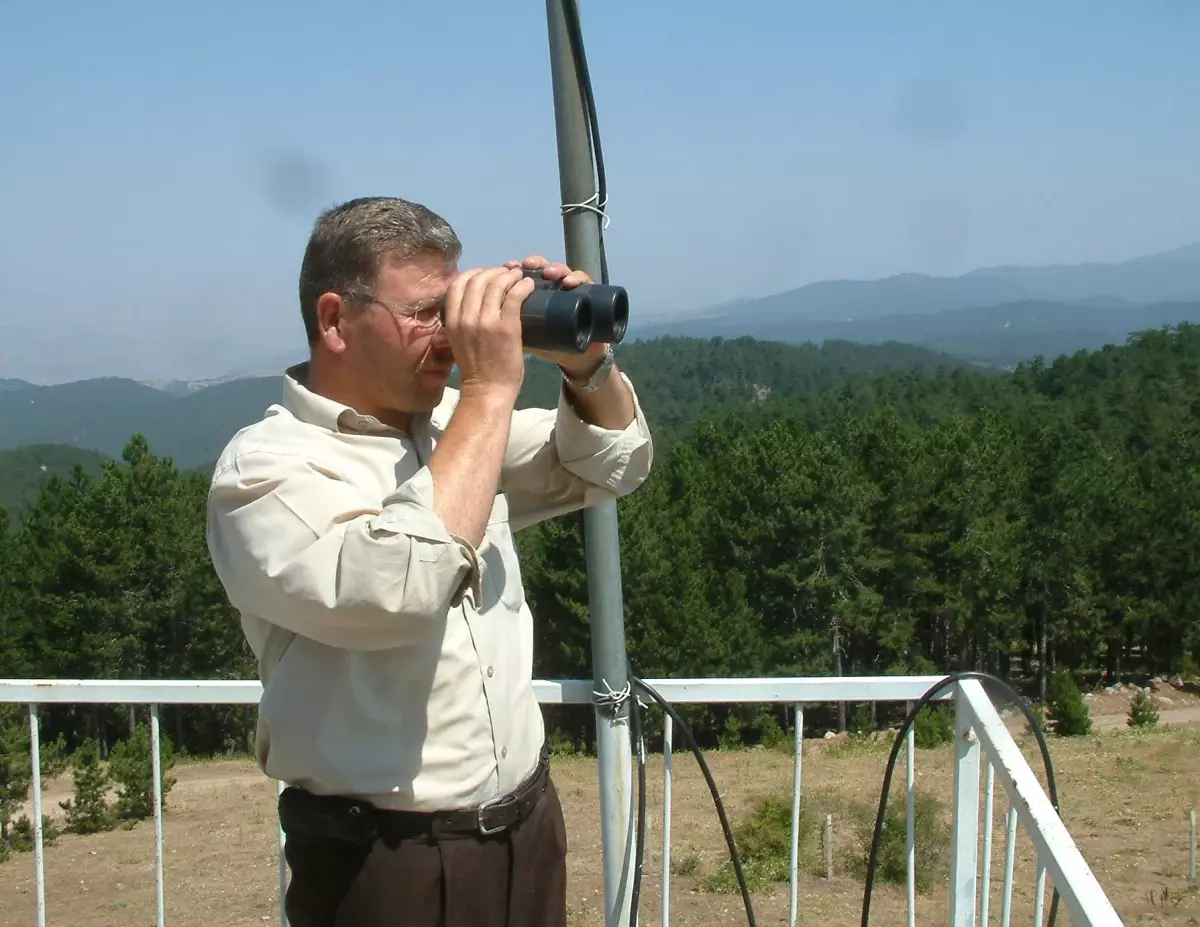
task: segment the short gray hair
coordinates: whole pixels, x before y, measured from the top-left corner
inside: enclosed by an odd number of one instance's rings
[[[450,262],[457,261],[461,253],[461,243],[447,220],[421,205],[395,197],[362,197],[345,202],[322,213],[315,224],[306,248],[300,273],[299,294],[302,315],[309,344],[318,339],[316,307],[321,294],[333,292],[345,295],[371,292],[380,269],[387,259],[406,259],[422,255],[442,255]]]

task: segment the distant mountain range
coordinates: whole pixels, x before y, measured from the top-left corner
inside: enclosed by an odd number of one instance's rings
[[[36,458],[42,462],[49,446],[85,449],[117,460],[133,434],[144,434],[154,453],[169,457],[182,468],[210,467],[229,438],[240,428],[260,419],[268,406],[281,400],[280,375],[240,379],[195,390],[161,390],[123,378],[103,378],[50,386],[26,385],[0,389],[0,461],[7,451],[36,445]],[[758,343],[746,339],[718,347],[700,339],[666,339],[632,344],[623,353],[622,364],[638,384],[639,394],[656,427],[676,427],[728,401],[750,401],[761,389],[774,396],[798,395],[851,374],[881,370],[964,366],[960,361],[908,345],[869,346],[831,342],[821,347]],[[518,406],[551,405],[556,401],[561,381],[551,364],[536,362],[529,365]],[[67,455],[52,459],[47,472],[60,472]],[[35,470],[28,456],[16,461],[23,473]]]
[[[873,344],[893,340],[947,352],[976,362],[1006,366],[1041,355],[1049,359],[1065,353],[1123,342],[1131,332],[1186,321],[1200,321],[1200,244],[1196,244],[1122,263],[982,268],[955,278],[908,274],[877,280],[820,282],[766,297],[732,301],[713,308],[640,323],[631,318],[630,338],[651,338],[666,334],[699,337],[751,337],[795,343],[833,338]]]
[[[742,300],[656,322],[639,323],[636,311],[622,352],[626,366],[644,380],[654,378],[664,398],[692,388],[686,349],[655,347],[660,336],[752,338],[761,343],[738,354],[741,365],[761,376],[765,354],[789,344],[829,345],[832,354],[802,350],[777,370],[770,385],[774,390],[851,349],[855,368],[961,362],[1001,369],[1040,355],[1050,361],[1060,355],[1125,342],[1130,332],[1200,320],[1200,244],[1121,263],[1038,267],[990,267],[952,278],[907,274],[881,280],[821,282],[764,298]],[[265,357],[252,368],[255,375],[148,384],[116,377],[45,386],[0,377],[0,451],[30,445],[64,445],[118,458],[131,435],[142,432],[157,453],[168,455],[184,468],[208,465],[234,430],[256,419],[279,398],[279,373],[299,356]],[[558,387],[552,375],[539,371],[532,381],[551,393]]]
[[[118,460],[132,435],[144,433],[156,453],[172,456],[177,464],[189,468],[215,459],[224,443],[239,428],[259,418],[268,406],[280,399],[280,378],[276,376],[237,380],[192,392],[169,392],[123,378],[103,378],[49,386],[30,386],[0,390],[0,450],[32,445],[65,445],[88,449]]]
[[[1040,355],[1049,360],[1061,355],[1125,341],[1131,332],[1187,321],[1200,323],[1200,242],[1123,262],[1064,265],[983,267],[953,278],[910,273],[880,279],[823,281],[765,297],[737,299],[706,308],[668,313],[640,309],[637,293],[631,293],[633,307],[627,343],[664,336],[750,338],[795,344],[840,339],[867,344],[896,341],[958,356],[974,363],[1005,368]],[[239,365],[235,372],[184,380],[139,381],[158,391],[182,396],[240,380],[276,376],[287,366],[303,359],[303,348],[284,353],[273,352]],[[30,385],[26,381],[0,378],[0,393]]]
[[[1200,322],[1200,300],[1127,307],[1100,299],[1089,303],[1067,303],[1033,299],[922,314],[916,312],[845,321],[792,318],[752,313],[746,308],[737,313],[675,322],[639,334],[639,338],[671,334],[698,337],[735,337],[746,335],[754,338],[789,343],[822,342],[833,339],[872,345],[895,341],[944,353],[978,364],[1007,368],[1040,355],[1048,361],[1061,355],[1123,343],[1131,332],[1187,322]]]

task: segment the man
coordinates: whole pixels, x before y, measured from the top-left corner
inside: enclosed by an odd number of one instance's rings
[[[232,438],[216,465],[209,500],[208,542],[214,565],[259,662],[264,687],[256,739],[257,760],[267,775],[288,784],[278,805],[291,875],[285,906],[293,927],[380,927],[391,924],[537,927],[565,924],[565,826],[548,768],[541,713],[532,690],[532,618],[523,592],[513,530],[629,492],[646,480],[652,461],[651,437],[633,389],[604,344],[582,354],[541,354],[562,368],[563,386],[556,410],[514,410],[524,371],[519,307],[533,289],[520,267],[537,268],[567,288],[589,281],[586,274],[534,257],[495,268],[457,271],[460,243],[446,221],[419,205],[391,198],[363,198],[322,214],[309,239],[300,276],[300,301],[311,357],[284,376],[282,402]],[[446,387],[454,364],[460,372],[459,390]]]

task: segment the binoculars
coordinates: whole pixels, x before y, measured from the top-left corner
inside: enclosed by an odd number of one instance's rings
[[[541,271],[525,269],[524,276],[535,279],[535,289],[521,305],[522,341],[524,347],[566,353],[584,353],[592,343],[619,343],[625,335],[628,319],[628,297],[624,287],[599,284],[581,284],[565,291],[557,281],[546,281]]]

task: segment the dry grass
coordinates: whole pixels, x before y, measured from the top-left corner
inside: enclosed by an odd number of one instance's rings
[[[1105,731],[1084,739],[1051,741],[1067,825],[1127,925],[1200,925],[1200,892],[1186,891],[1188,808],[1200,808],[1200,731],[1190,726],[1144,733]],[[274,788],[245,760],[182,764],[165,821],[167,921],[175,927],[278,923]],[[135,828],[89,837],[65,836],[46,851],[48,923],[105,927],[154,924],[153,824],[145,821]],[[858,844],[854,808],[875,809],[888,743],[848,748],[844,743],[812,741],[805,744],[804,781],[814,814],[834,813],[838,871],[831,882],[824,879],[817,834],[808,849],[799,890],[800,924],[858,925],[863,883],[850,866]],[[705,890],[726,859],[724,840],[704,780],[689,753],[674,757],[671,922],[684,925],[744,924],[740,896]],[[603,924],[595,763],[586,758],[561,758],[554,765],[571,838],[569,901],[572,926]],[[711,753],[709,760],[733,822],[743,820],[762,796],[790,796],[791,758],[786,749]],[[35,924],[33,856],[25,853],[0,866],[0,925],[23,927]],[[651,813],[642,906],[644,923],[658,922],[660,906],[662,759],[654,756],[649,763]],[[943,798],[948,815],[952,774],[950,747],[918,753],[917,789]],[[1028,838],[1019,836],[1013,923],[1031,923],[1034,879]],[[904,887],[876,884],[871,923],[882,925],[904,924]],[[787,924],[788,886],[783,882],[758,891],[753,897],[759,924]],[[946,923],[947,881],[941,873],[930,891],[917,899],[917,924]],[[992,918],[998,924],[1006,799],[996,794]],[[46,808],[55,810],[70,784],[58,783],[47,795]],[[902,802],[903,766],[891,802]],[[1037,754],[1031,741],[1023,746],[1031,761]],[[1057,923],[1071,923],[1063,908]]]

